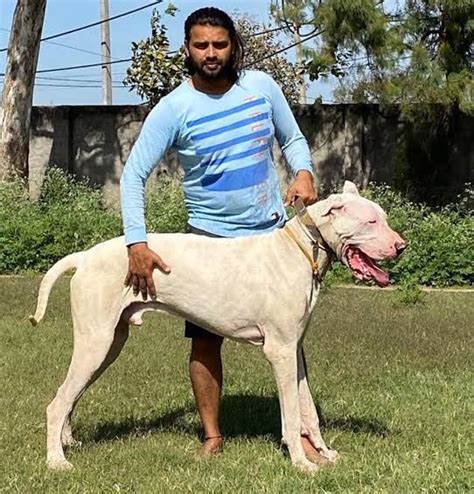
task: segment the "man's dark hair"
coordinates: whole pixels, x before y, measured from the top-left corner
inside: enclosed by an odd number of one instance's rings
[[[244,55],[244,48],[242,38],[236,29],[233,21],[227,13],[215,7],[207,7],[196,10],[189,15],[184,24],[185,38],[186,43],[190,42],[191,28],[196,25],[208,25],[216,27],[221,27],[227,30],[232,44],[232,52],[230,62],[230,78],[234,83],[239,78],[242,66]],[[187,57],[185,64],[188,71],[192,76],[196,71]]]

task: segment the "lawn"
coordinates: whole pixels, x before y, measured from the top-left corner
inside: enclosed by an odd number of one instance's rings
[[[213,461],[198,460],[194,455],[199,443],[199,427],[187,375],[188,342],[182,336],[182,321],[166,316],[148,315],[142,328],[134,328],[128,343],[116,364],[83,396],[75,416],[74,431],[82,446],[65,452],[76,468],[70,472],[49,472],[45,467],[45,408],[65,376],[72,348],[67,279],[62,280],[54,289],[46,317],[39,327],[32,328],[26,319],[35,307],[38,278],[0,278],[0,367],[2,387],[0,394],[0,491],[13,492],[286,492],[383,492],[400,493],[423,492],[473,492],[469,473],[472,457],[472,322],[474,318],[474,296],[469,293],[428,293],[422,305],[404,306],[397,302],[395,292],[333,288],[322,294],[305,344],[312,390],[323,417],[323,437],[343,455],[339,463],[310,477],[295,470],[279,448],[279,416],[275,382],[259,348],[228,342],[224,345],[225,388],[222,406],[222,428],[226,438],[225,453]]]

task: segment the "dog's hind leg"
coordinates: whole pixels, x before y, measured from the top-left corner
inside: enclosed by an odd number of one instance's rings
[[[277,341],[271,341],[267,336],[263,348],[264,354],[271,364],[274,372],[278,389],[280,405],[282,416],[282,431],[284,435],[283,440],[287,447],[293,464],[305,472],[314,472],[318,469],[317,465],[306,459],[300,438],[301,425],[298,395],[297,368],[297,353],[296,342],[283,345]]]
[[[65,380],[58,390],[56,396],[47,408],[47,464],[50,469],[69,469],[73,467],[65,458],[62,445],[61,438],[65,424],[75,405],[88,386],[95,381],[112,362],[116,359],[128,336],[128,328],[125,323],[120,322],[115,331],[111,329],[84,328],[75,326],[75,337],[73,354],[70,366]]]
[[[92,385],[109,366],[116,360],[124,346],[128,338],[129,332],[129,326],[127,322],[120,320],[115,330],[114,339],[111,347],[103,363],[93,377],[88,383],[85,390]],[[76,405],[80,397],[77,398],[71,411],[68,415],[62,430],[61,439],[63,446],[80,446],[81,442],[76,440],[73,436],[72,433],[71,419]]]
[[[322,437],[320,430],[318,413],[311,394],[307,379],[307,371],[304,353],[303,346],[299,345],[297,354],[298,368],[298,391],[301,419],[301,434],[308,437],[311,443],[315,448],[327,462],[334,463],[338,457],[338,453],[334,450],[329,449],[326,445]]]

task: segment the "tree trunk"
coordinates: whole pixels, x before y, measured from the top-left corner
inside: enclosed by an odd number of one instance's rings
[[[0,180],[4,180],[13,175],[17,174],[26,178],[28,173],[29,133],[34,82],[38,58],[40,41],[45,13],[46,0],[18,0],[14,13],[7,57],[7,65],[2,96],[2,104],[3,110],[1,130],[0,153]]]

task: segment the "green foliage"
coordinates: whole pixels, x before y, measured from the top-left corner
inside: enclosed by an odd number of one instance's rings
[[[282,55],[276,55],[269,57],[270,54],[275,53],[284,48],[284,44],[275,34],[275,32],[267,32],[258,35],[270,28],[253,20],[251,21],[243,15],[235,15],[234,19],[245,44],[245,55],[244,66],[250,69],[262,71],[268,74],[278,83],[288,102],[292,105],[298,104],[299,100],[302,67],[289,61]]]
[[[47,173],[40,198],[37,202],[30,200],[26,188],[19,180],[0,183],[0,273],[14,273],[28,271],[43,271],[50,267],[52,263],[72,252],[86,249],[103,240],[119,235],[121,230],[119,215],[107,209],[102,190],[93,188],[87,184],[75,182],[62,170],[53,168]]]
[[[474,40],[474,3],[470,0],[412,0],[398,3],[395,11],[387,12],[384,3],[377,0],[325,0],[318,2],[303,0],[273,0],[271,11],[279,25],[291,24],[302,32],[309,29],[308,24],[313,26],[317,35],[313,41],[313,46],[306,45],[304,52],[308,74],[311,79],[334,76],[340,80],[335,93],[336,99],[342,102],[373,102],[387,104],[401,104],[405,116],[413,121],[425,117],[426,107],[421,108],[421,116],[412,103],[452,105],[466,113],[474,114],[473,44]],[[436,115],[427,115],[434,120]]]
[[[154,8],[150,22],[151,28],[151,35],[144,40],[132,44],[132,61],[130,66],[127,70],[127,75],[123,82],[131,90],[135,90],[142,99],[146,99],[151,106],[155,105],[160,99],[178,86],[186,76],[186,71],[184,65],[184,53],[181,49],[176,53],[169,53],[169,41],[166,33],[167,29],[164,24],[160,24],[161,18],[159,12]],[[167,14],[174,16],[175,10],[168,9]]]
[[[340,29],[334,37],[333,29],[329,29],[325,46],[332,43],[336,54],[344,54],[347,42],[355,37],[362,42],[358,55],[348,70],[336,95],[341,101],[392,103],[401,103],[404,116],[414,121],[437,117],[426,113],[428,106],[413,107],[413,103],[436,104],[455,107],[468,114],[474,114],[473,92],[474,88],[472,46],[474,39],[474,5],[472,1],[424,0],[413,0],[408,2],[393,15],[384,14],[383,5],[374,3],[373,7],[381,18],[379,25],[380,31],[376,42],[370,35],[370,29],[366,26],[351,34],[341,35]],[[340,1],[327,1],[328,6]]]
[[[398,287],[397,292],[396,301],[404,305],[414,305],[424,303],[426,299],[426,293],[423,292],[418,284],[415,279],[411,278],[402,281]]]
[[[56,261],[70,253],[87,249],[102,241],[121,235],[122,231],[122,223],[119,213],[107,206],[102,189],[93,187],[85,181],[78,181],[59,168],[51,168],[46,175],[38,202],[30,200],[25,184],[20,178],[7,182],[0,182],[0,273],[42,272],[48,269]],[[147,188],[146,201],[146,216],[148,231],[159,232],[171,232],[184,231],[187,219],[182,190],[179,183],[165,177],[161,177]]]
[[[181,186],[176,180],[162,175],[158,180],[147,189],[146,207],[147,230],[153,232],[167,233],[178,232],[184,232],[188,216],[184,201],[184,194]]]
[[[273,0],[271,8],[271,12],[278,24],[284,26],[290,24],[293,30],[297,30],[301,36],[314,35],[313,46],[304,43],[305,66],[311,80],[332,76],[343,78],[351,74],[356,59],[362,52],[367,63],[370,59],[384,62],[388,45],[393,46],[395,40],[387,31],[387,20],[380,3],[373,0],[326,0],[319,2],[313,2],[309,0]]]
[[[459,131],[470,125],[464,114],[474,116],[474,2],[470,0],[411,0],[389,5],[378,0],[323,0],[317,3],[306,0],[273,0],[273,12],[278,22],[283,26],[290,24],[294,29],[301,25],[300,32],[311,32],[309,25],[313,26],[316,37],[305,43],[304,55],[308,74],[311,79],[336,77],[338,83],[333,94],[336,101],[343,103],[375,103],[393,109],[394,105],[401,110],[397,117],[401,125],[402,137],[397,153],[404,169],[398,168],[397,184],[402,191],[410,187],[410,195],[429,204],[444,204],[451,201],[458,188],[453,177],[452,165],[459,160]]]
[[[434,210],[423,205],[415,204],[408,201],[388,186],[373,186],[366,191],[367,196],[381,205],[388,213],[389,224],[408,241],[408,247],[398,260],[387,262],[386,266],[395,284],[413,280],[420,284],[439,287],[457,285],[472,285],[474,281],[474,252],[472,248],[472,238],[474,238],[474,218],[468,204],[464,202],[438,210]]]
[[[154,9],[151,20],[151,35],[144,40],[132,44],[132,60],[131,65],[128,69],[124,84],[137,92],[139,96],[153,106],[163,97],[174,89],[189,76],[185,67],[185,57],[183,49],[175,53],[169,51],[169,43],[166,26],[162,24],[160,14]],[[256,33],[267,30],[268,26],[248,19],[242,15],[235,15],[234,20],[245,44],[245,55],[244,66],[250,69],[263,71],[271,75],[281,87],[283,92],[290,103],[294,104],[298,103],[299,85],[299,74],[302,68],[292,63],[282,56],[276,55],[270,58],[264,58],[282,48],[282,43],[278,39],[274,31],[256,37]],[[167,14],[174,15],[175,10],[168,10]]]
[[[418,303],[423,301],[423,294],[419,289],[419,285],[435,287],[470,286],[474,285],[474,251],[471,246],[474,235],[474,218],[472,212],[472,198],[474,191],[468,187],[455,203],[438,210],[410,201],[389,186],[371,184],[369,188],[362,192],[364,196],[378,203],[387,212],[389,225],[408,242],[408,247],[398,259],[384,262],[382,266],[390,275],[392,283],[398,286],[398,301],[404,303]],[[359,284],[360,282],[351,279],[350,271],[341,264],[336,262],[324,279],[331,285],[352,282]]]
[[[120,235],[122,228],[119,213],[106,206],[103,190],[75,180],[60,169],[50,169],[47,175],[38,201],[30,201],[25,184],[20,180],[0,183],[0,273],[43,272],[59,259],[69,253],[86,249],[104,240]],[[433,210],[423,205],[412,203],[389,187],[372,185],[364,194],[378,202],[388,213],[390,225],[408,241],[408,248],[398,260],[387,262],[384,267],[396,284],[418,284],[439,287],[457,285],[472,285],[474,281],[474,253],[471,240],[474,236],[474,221],[470,207],[473,192],[469,189],[455,204],[440,210]],[[187,215],[182,188],[176,180],[162,176],[158,180],[151,182],[146,193],[146,217],[148,232],[183,232],[187,221]],[[352,281],[349,270],[337,262],[327,276],[328,283]]]

